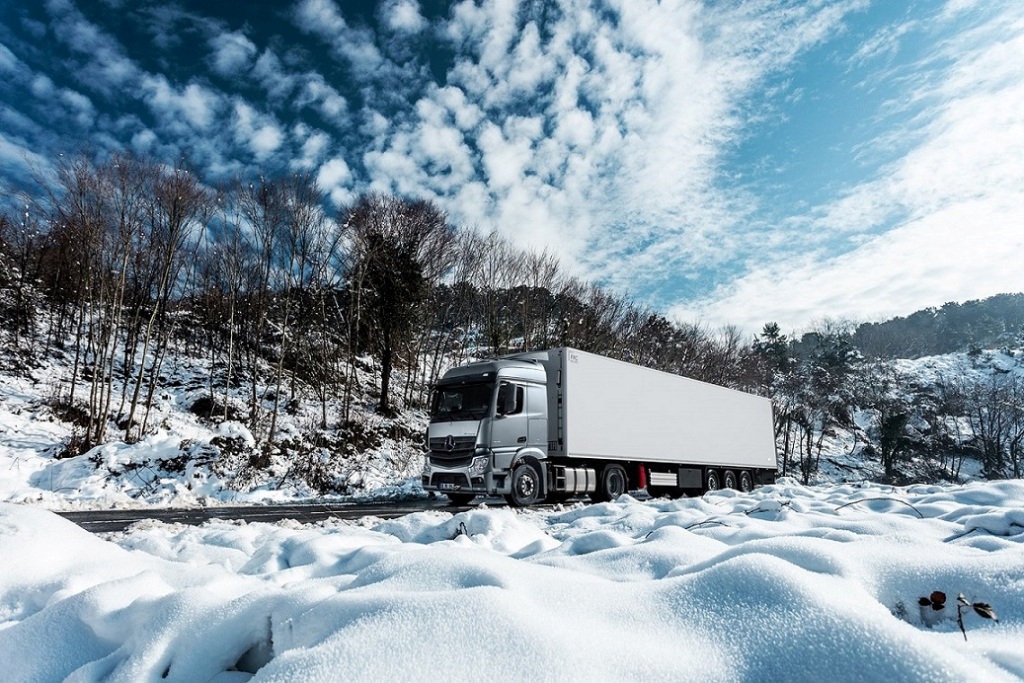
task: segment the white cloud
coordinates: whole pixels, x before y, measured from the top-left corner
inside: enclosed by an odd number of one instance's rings
[[[258,160],[262,161],[268,158],[281,147],[285,137],[281,127],[273,117],[259,112],[246,102],[236,97],[234,105],[234,133],[236,141],[248,147],[253,154]]]
[[[868,181],[848,189],[841,198],[793,221],[797,228],[788,237],[813,244],[813,250],[792,261],[782,252],[697,305],[677,307],[676,314],[684,318],[700,313],[718,322],[733,321],[757,330],[760,324],[774,319],[786,327],[799,328],[824,315],[866,320],[908,314],[923,307],[1020,290],[1020,254],[1024,253],[1024,222],[1019,211],[1024,202],[1024,118],[1024,63],[1012,56],[1024,53],[1024,14],[1016,9],[934,46],[928,64],[950,64],[919,84],[920,90],[900,94],[908,100],[928,102],[927,114],[905,119],[905,135],[917,142]],[[845,253],[825,246],[837,236],[853,236]]]
[[[96,111],[92,101],[86,96],[76,91],[66,88],[57,88],[51,79],[43,74],[36,74],[29,83],[29,89],[36,98],[43,101],[47,110],[50,114],[65,115],[76,122],[79,127],[86,128],[94,123]]]
[[[210,127],[218,110],[222,107],[222,95],[196,83],[191,83],[179,90],[163,74],[153,75],[146,74],[141,80],[142,89],[145,94],[144,101],[167,128],[181,134],[188,134],[188,129],[182,125],[182,121],[187,122],[192,128],[202,131]]]
[[[476,127],[483,118],[483,113],[478,105],[469,100],[463,90],[452,85],[434,90],[431,95],[442,106],[449,110],[457,127],[463,131],[468,131]]]
[[[348,103],[345,97],[335,88],[319,73],[309,73],[304,76],[304,83],[294,99],[295,106],[299,108],[315,106],[323,118],[328,121],[340,126],[347,125],[346,115],[348,110]]]
[[[330,45],[335,53],[347,60],[356,72],[357,77],[365,77],[372,74],[383,65],[384,60],[374,43],[374,37],[369,31],[356,29],[349,26],[338,7],[332,0],[302,0],[293,13],[294,21],[300,29],[318,36]]]
[[[348,27],[336,5],[332,0],[302,0],[296,8],[294,16],[299,27],[309,32],[328,34],[341,34],[347,31]]]
[[[699,265],[731,257],[734,227],[750,213],[746,197],[726,193],[718,187],[722,152],[742,136],[741,106],[767,74],[785,66],[803,50],[840,30],[845,14],[863,5],[861,1],[779,10],[770,0],[712,11],[692,3],[636,1],[603,8],[583,3],[561,3],[562,16],[547,11],[543,31],[523,6],[511,0],[477,3],[467,0],[454,6],[443,32],[457,52],[446,88],[430,96],[457,112],[460,96],[477,107],[480,117],[455,123],[469,142],[479,150],[478,171],[487,182],[487,208],[484,212],[464,206],[464,196],[447,204],[453,216],[468,215],[513,237],[525,235],[557,252],[566,266],[601,279],[621,291],[632,291],[676,277]]]
[[[483,154],[483,164],[491,189],[500,192],[522,183],[525,169],[531,158],[531,145],[529,140],[521,137],[514,139],[507,139],[502,130],[493,124],[485,126],[477,141]]]
[[[287,97],[295,88],[295,82],[292,76],[288,74],[277,55],[272,50],[268,49],[261,54],[254,67],[253,73],[267,91],[271,98],[281,100]]]
[[[80,127],[85,128],[92,126],[96,116],[96,111],[91,100],[84,95],[70,89],[62,89],[60,92],[60,99],[65,104],[71,115]]]
[[[218,33],[210,38],[209,43],[213,51],[211,59],[213,69],[222,76],[229,77],[236,76],[248,70],[257,52],[255,44],[241,31],[236,31],[225,33]]]
[[[32,80],[30,84],[30,89],[33,95],[41,99],[46,99],[52,97],[55,90],[54,82],[47,76],[43,74],[37,74]]]
[[[415,0],[390,0],[383,4],[380,10],[386,24],[391,30],[399,33],[414,34],[424,31],[429,24],[420,12],[420,4]]]
[[[766,322],[776,321],[786,330],[801,330],[822,317],[848,318],[857,321],[875,321],[952,301],[960,301],[1020,290],[1020,268],[1018,255],[1024,253],[1024,230],[1020,229],[1019,208],[1022,196],[966,202],[937,211],[868,241],[853,251],[835,257],[819,252],[804,256],[778,257],[754,270],[700,304],[676,306],[670,314],[682,320],[700,319],[715,324],[737,324],[753,334]]]
[[[61,42],[84,59],[83,64],[73,73],[77,79],[91,88],[107,93],[130,88],[137,82],[142,73],[136,64],[125,55],[123,47],[111,36],[92,23],[72,4],[63,0],[48,0],[46,7],[53,18],[52,25],[55,34]]]
[[[152,131],[148,129],[144,129],[134,134],[131,141],[131,145],[133,149],[140,153],[144,153],[148,152],[154,147],[158,140],[156,134]]]
[[[317,183],[320,188],[327,193],[331,201],[336,207],[350,202],[355,198],[351,188],[352,176],[351,171],[343,158],[335,157],[323,164],[317,174]]]
[[[21,63],[19,59],[15,56],[13,52],[0,42],[0,71],[14,72],[20,70]]]
[[[10,137],[0,130],[0,167],[14,174],[25,176],[38,171],[45,171],[51,167],[48,159],[31,150],[25,141]]]

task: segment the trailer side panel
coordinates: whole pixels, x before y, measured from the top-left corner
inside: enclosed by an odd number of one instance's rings
[[[776,461],[771,400],[754,395],[568,348],[550,350],[542,360],[548,375],[550,416],[549,427],[552,455],[584,459],[655,462],[775,469]]]

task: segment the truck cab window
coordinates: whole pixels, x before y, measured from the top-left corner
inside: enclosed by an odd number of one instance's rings
[[[436,387],[432,398],[431,411],[431,421],[479,420],[486,416],[489,411],[494,389],[494,383],[472,383],[470,384],[444,385]]]
[[[524,387],[506,382],[502,382],[499,387],[496,411],[496,415],[513,415],[522,413],[524,409]]]

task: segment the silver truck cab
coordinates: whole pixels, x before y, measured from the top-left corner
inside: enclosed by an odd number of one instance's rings
[[[545,369],[538,363],[528,360],[505,359],[475,363],[450,370],[437,382],[432,395],[422,483],[424,490],[444,493],[456,504],[465,504],[478,495],[503,495],[512,505],[525,506],[543,500],[547,492],[546,469],[542,462],[547,458],[548,412]]]

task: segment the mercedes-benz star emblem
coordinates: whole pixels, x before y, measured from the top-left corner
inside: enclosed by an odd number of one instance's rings
[[[444,446],[446,451],[450,452],[454,450],[455,446],[455,439],[453,435],[448,435],[445,439]]]

